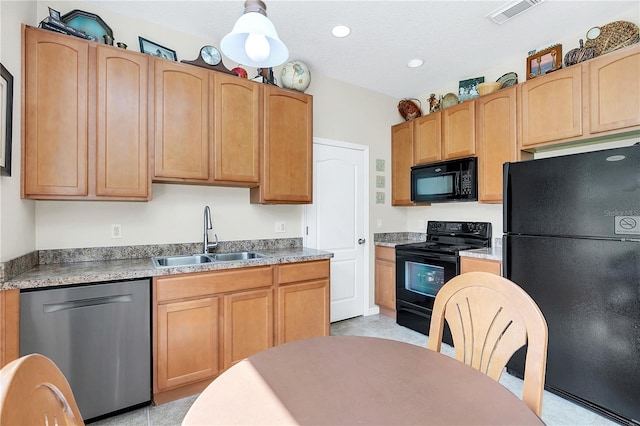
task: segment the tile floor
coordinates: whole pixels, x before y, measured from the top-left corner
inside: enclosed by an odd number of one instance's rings
[[[397,325],[393,319],[379,315],[364,317],[359,317],[335,323],[331,327],[331,335],[358,335],[384,338],[402,341],[415,345],[426,346],[428,337],[402,326]],[[192,396],[177,401],[157,406],[150,406],[92,423],[96,426],[143,426],[180,425],[182,419],[197,396]],[[589,410],[583,408],[553,394],[545,391],[542,419],[547,425],[599,425],[606,426],[617,424]],[[517,395],[521,396],[522,386],[522,381],[506,373],[501,377],[501,383]],[[447,345],[443,345],[443,352],[449,355],[453,355],[453,348]]]

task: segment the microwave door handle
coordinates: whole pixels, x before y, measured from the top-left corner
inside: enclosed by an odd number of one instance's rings
[[[460,189],[460,172],[456,172],[455,175],[455,182],[454,189],[455,195],[456,197],[460,196],[459,187]]]

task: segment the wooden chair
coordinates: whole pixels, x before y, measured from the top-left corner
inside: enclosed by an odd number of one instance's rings
[[[540,418],[545,377],[548,333],[546,321],[537,305],[525,291],[508,279],[486,272],[469,272],[455,277],[446,283],[437,294],[433,310],[427,348],[440,352],[445,318],[451,330],[456,358],[498,381],[508,361],[519,348],[528,343],[525,364],[523,392],[522,399]]]
[[[0,417],[2,426],[25,425],[84,425],[71,389],[65,377],[52,360],[40,354],[29,354],[11,362],[0,370]]]

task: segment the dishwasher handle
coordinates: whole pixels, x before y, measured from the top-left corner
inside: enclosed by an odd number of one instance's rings
[[[51,313],[60,311],[93,306],[130,302],[134,299],[131,294],[108,296],[87,299],[83,299],[71,301],[47,304],[43,304],[43,313]]]

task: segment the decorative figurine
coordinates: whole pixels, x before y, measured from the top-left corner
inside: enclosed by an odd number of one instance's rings
[[[274,76],[272,68],[259,68],[257,69],[258,75],[255,77],[262,77],[264,83],[266,84],[277,85]]]
[[[431,94],[428,100],[429,102],[429,112],[435,112],[439,110],[440,108],[440,100],[436,98],[436,94]]]

